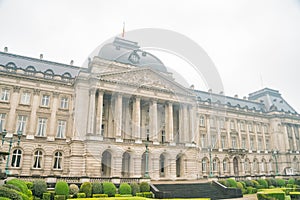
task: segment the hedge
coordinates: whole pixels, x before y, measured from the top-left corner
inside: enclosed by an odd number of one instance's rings
[[[119,188],[119,194],[124,195],[130,194],[131,196],[131,191],[132,193],[130,185],[127,183],[121,183],[120,187]]]
[[[135,196],[140,197],[144,197],[142,192],[140,192],[135,194],[137,195]]]
[[[285,194],[282,190],[274,189],[266,189],[268,190],[264,190],[257,193],[257,196],[258,200],[264,200],[273,198],[277,200],[285,200]]]
[[[65,200],[66,198],[66,196],[64,195],[55,195],[54,198],[54,200]]]
[[[77,193],[77,198],[86,198],[86,194],[84,193]]]
[[[143,196],[147,198],[153,198],[153,193],[151,192],[143,192]]]
[[[51,200],[51,194],[48,192],[44,193],[43,194],[43,200]]]
[[[266,188],[264,189],[268,188],[268,182],[264,179],[258,179],[257,181],[261,186],[262,184],[263,188]]]
[[[110,182],[104,182],[103,185],[103,193],[108,195],[110,197],[114,197],[116,193],[116,188],[114,184]]]
[[[292,200],[293,199],[300,199],[300,192],[290,192],[290,194],[289,194]]]
[[[226,181],[228,185],[228,187],[238,188],[237,187],[237,183],[234,179],[230,178],[226,180]]]
[[[130,184],[132,193],[133,196],[135,196],[137,195],[135,194],[140,192],[140,188],[138,184],[136,183],[132,183]]]
[[[68,184],[64,181],[58,181],[55,186],[55,194],[58,195],[65,195],[63,196],[68,197],[69,193],[69,188]]]
[[[277,186],[282,187],[286,186],[285,185],[285,180],[283,179],[278,178],[277,180],[276,178]]]
[[[89,182],[84,182],[80,187],[79,192],[81,193],[85,193],[87,198],[92,196],[92,184]]]
[[[1,186],[0,187],[0,196],[3,197],[9,198],[11,200],[23,200],[22,196],[21,195],[17,193],[17,191]]]
[[[4,197],[0,197],[0,200],[11,200],[8,198]]]
[[[101,183],[99,182],[96,182],[92,183],[92,194],[102,194],[103,192],[103,188]]]
[[[140,192],[150,192],[150,185],[146,182],[141,182],[140,185]]]
[[[104,198],[109,196],[106,194],[93,194],[93,198]]]

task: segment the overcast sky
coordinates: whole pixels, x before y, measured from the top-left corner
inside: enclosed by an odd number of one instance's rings
[[[216,66],[222,79],[226,95],[232,96],[237,93],[240,98],[265,87],[279,90],[285,99],[300,113],[299,77],[300,71],[300,0],[194,0],[163,0],[118,0],[105,1],[101,0],[42,0],[29,0],[25,1],[11,0],[0,0],[0,52],[6,45],[11,53],[38,58],[40,53],[44,53],[44,59],[68,64],[73,59],[76,65],[80,66],[91,52],[101,43],[122,31],[123,20],[126,24],[126,31],[143,28],[160,28],[172,30],[185,35],[197,43],[205,50]],[[171,65],[173,61],[161,59],[167,65]],[[208,90],[204,86],[201,90]]]

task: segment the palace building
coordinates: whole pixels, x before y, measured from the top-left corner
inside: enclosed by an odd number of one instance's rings
[[[140,49],[137,43],[117,37],[113,42],[102,47],[97,56],[90,59],[87,68],[73,66],[4,52],[0,52],[0,132],[4,141],[0,151],[8,152],[10,138],[17,139],[17,133],[21,134],[20,144],[12,143],[7,169],[11,175],[24,176],[51,176],[79,178],[83,177],[106,178],[141,178],[148,175],[153,180],[193,180],[212,177],[272,175],[280,174],[295,175],[300,173],[299,163],[300,139],[299,133],[300,116],[285,100],[277,90],[267,88],[251,93],[247,98],[230,97],[220,93],[206,92],[184,87],[175,81],[172,75],[158,58],[150,53]],[[6,160],[2,160],[1,169],[5,169]]]

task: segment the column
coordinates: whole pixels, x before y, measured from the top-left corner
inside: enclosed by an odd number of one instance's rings
[[[290,149],[291,148],[289,142],[288,134],[287,129],[287,124],[282,125],[284,126],[284,133],[285,147],[282,147],[282,145],[279,146],[281,147],[279,147],[281,151],[286,151]],[[283,143],[278,142],[281,144],[282,144]],[[279,140],[280,142],[280,137]]]
[[[29,131],[26,138],[29,139],[33,139],[35,134],[35,130],[37,125],[37,115],[36,117],[37,110],[40,104],[39,100],[40,100],[39,96],[40,94],[40,90],[36,89],[35,89],[33,93],[33,98],[30,117]]]
[[[134,103],[133,106],[133,126],[132,128],[136,144],[137,143],[141,143],[140,125],[141,123],[141,114],[140,101],[141,101],[139,97],[135,97]]]
[[[120,94],[118,94],[115,101],[115,113],[114,111],[115,115],[114,117],[115,123],[114,122],[115,128],[115,132],[116,130],[115,134],[117,141],[122,142],[121,136],[122,134],[122,95]]]
[[[98,95],[97,110],[96,117],[97,115],[96,120],[97,118],[96,127],[96,134],[102,136],[103,136],[102,131],[103,111],[103,100],[104,92],[102,91],[98,91]]]
[[[18,105],[19,99],[20,93],[19,95],[20,89],[20,87],[18,86],[14,86],[12,96],[11,94],[9,101],[10,99],[10,111],[9,111],[7,123],[6,128],[8,132],[8,133],[12,133],[14,131],[16,119],[16,109]]]
[[[89,104],[88,121],[88,127],[87,134],[94,134],[94,129],[95,113],[95,94],[96,90],[97,89],[93,88],[91,90],[90,88],[89,95]]]
[[[58,104],[58,99],[59,93],[55,92],[54,92],[52,96],[53,98],[53,100],[51,109],[50,124],[49,122],[50,126],[50,127],[49,135],[47,135],[53,138],[56,137],[55,131],[56,129],[56,115]]]
[[[150,122],[151,126],[151,133],[153,138],[153,142],[154,144],[158,144],[159,143],[158,140],[158,134],[157,117],[157,101],[155,100],[152,101],[150,117],[151,123]]]
[[[168,131],[168,139],[170,143],[174,143],[174,137],[173,130],[174,132],[173,123],[173,104],[170,102],[168,102],[168,111],[166,116],[169,118],[166,120],[167,125],[166,123],[166,125],[168,128],[167,127]]]
[[[293,150],[297,150],[297,147],[295,133],[295,126],[291,126],[292,131],[293,143]]]
[[[190,128],[188,136],[189,134],[189,141],[187,142],[195,142],[195,107],[193,106],[191,106],[189,110],[190,110]]]
[[[189,124],[187,106],[188,105],[184,105],[183,108],[183,133],[184,143],[185,143],[189,142],[190,138],[189,137]]]

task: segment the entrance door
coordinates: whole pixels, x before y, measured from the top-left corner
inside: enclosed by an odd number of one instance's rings
[[[233,160],[234,174],[235,176],[239,176],[239,171],[238,160],[235,156]]]

